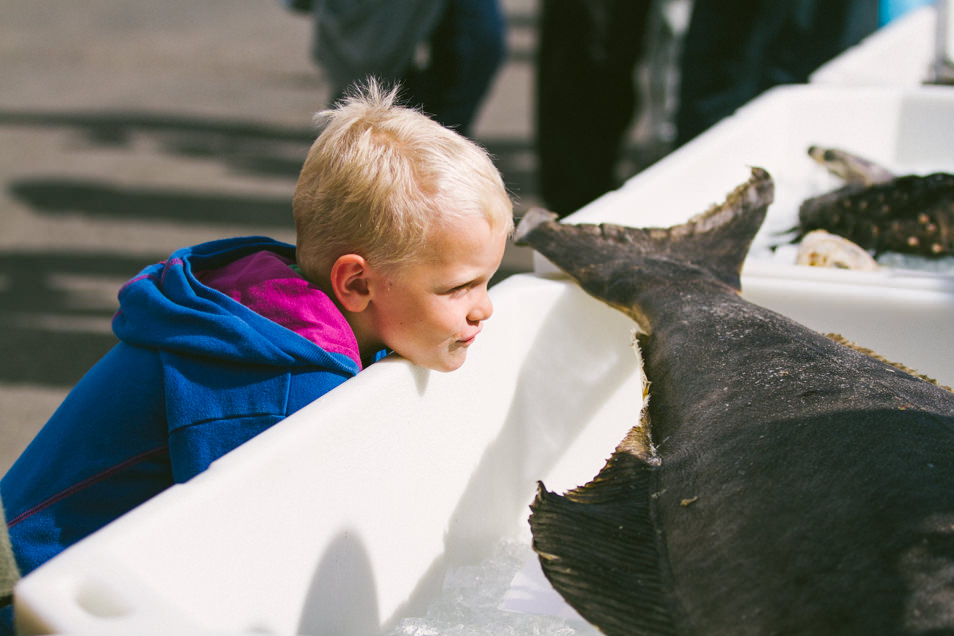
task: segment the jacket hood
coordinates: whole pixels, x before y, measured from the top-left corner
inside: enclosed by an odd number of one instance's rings
[[[120,340],[132,345],[184,355],[215,359],[220,361],[291,368],[317,366],[337,368],[348,374],[358,373],[358,365],[346,356],[329,352],[305,338],[266,318],[226,295],[205,285],[196,278],[196,273],[219,268],[247,255],[266,249],[294,261],[295,247],[263,236],[219,240],[177,250],[167,260],[147,267],[119,290],[119,309],[113,319],[113,331]]]

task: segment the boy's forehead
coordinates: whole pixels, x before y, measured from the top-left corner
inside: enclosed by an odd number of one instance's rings
[[[444,220],[440,223],[432,226],[428,231],[421,252],[430,253],[441,253],[449,245],[462,245],[471,244],[475,246],[485,242],[496,234],[490,219],[480,216],[463,216]]]
[[[444,224],[439,228],[432,228],[419,253],[414,257],[413,262],[439,267],[466,266],[479,267],[495,259],[496,252],[501,251],[507,237],[504,232],[494,230],[488,220],[481,217],[467,217],[459,219],[454,223]]]

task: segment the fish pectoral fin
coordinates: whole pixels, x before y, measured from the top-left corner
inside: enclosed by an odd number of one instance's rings
[[[540,482],[530,518],[534,549],[538,555],[545,575],[552,585],[577,612],[608,636],[643,634],[675,634],[663,576],[655,529],[650,512],[653,465],[630,453],[616,452],[593,481],[562,496],[548,491]]]

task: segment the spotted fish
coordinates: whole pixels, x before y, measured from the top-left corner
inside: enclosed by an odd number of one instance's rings
[[[808,154],[846,181],[844,186],[827,193],[806,199],[799,208],[799,238],[818,228],[840,236],[876,253],[891,251],[933,257],[954,255],[954,174],[940,172],[926,175],[912,175],[896,176],[881,166],[840,149],[829,149],[812,146]]]
[[[770,175],[758,168],[724,202],[685,224],[667,229],[640,229],[609,225],[567,225],[542,210],[528,212],[517,230],[518,240],[535,248],[574,278],[589,294],[630,316],[639,327],[639,348],[649,386],[648,401],[634,428],[591,482],[559,496],[540,484],[530,518],[534,546],[548,580],[580,614],[608,635],[925,634],[954,633],[954,394],[745,300],[739,295],[739,271],[774,193]]]

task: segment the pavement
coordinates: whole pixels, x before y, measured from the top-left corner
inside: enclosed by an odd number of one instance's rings
[[[314,135],[310,116],[327,103],[328,88],[309,58],[311,19],[287,11],[279,0],[163,0],[87,0],[77,3],[7,0],[0,3],[0,476],[4,473],[87,369],[117,342],[109,329],[119,286],[143,267],[182,246],[228,236],[263,234],[293,243],[290,200],[300,166]],[[536,0],[502,0],[508,19],[509,56],[476,123],[473,136],[490,150],[514,196],[517,216],[540,200],[535,190],[532,133],[532,63],[536,41]],[[531,255],[527,248],[509,247],[498,278],[531,269]]]

